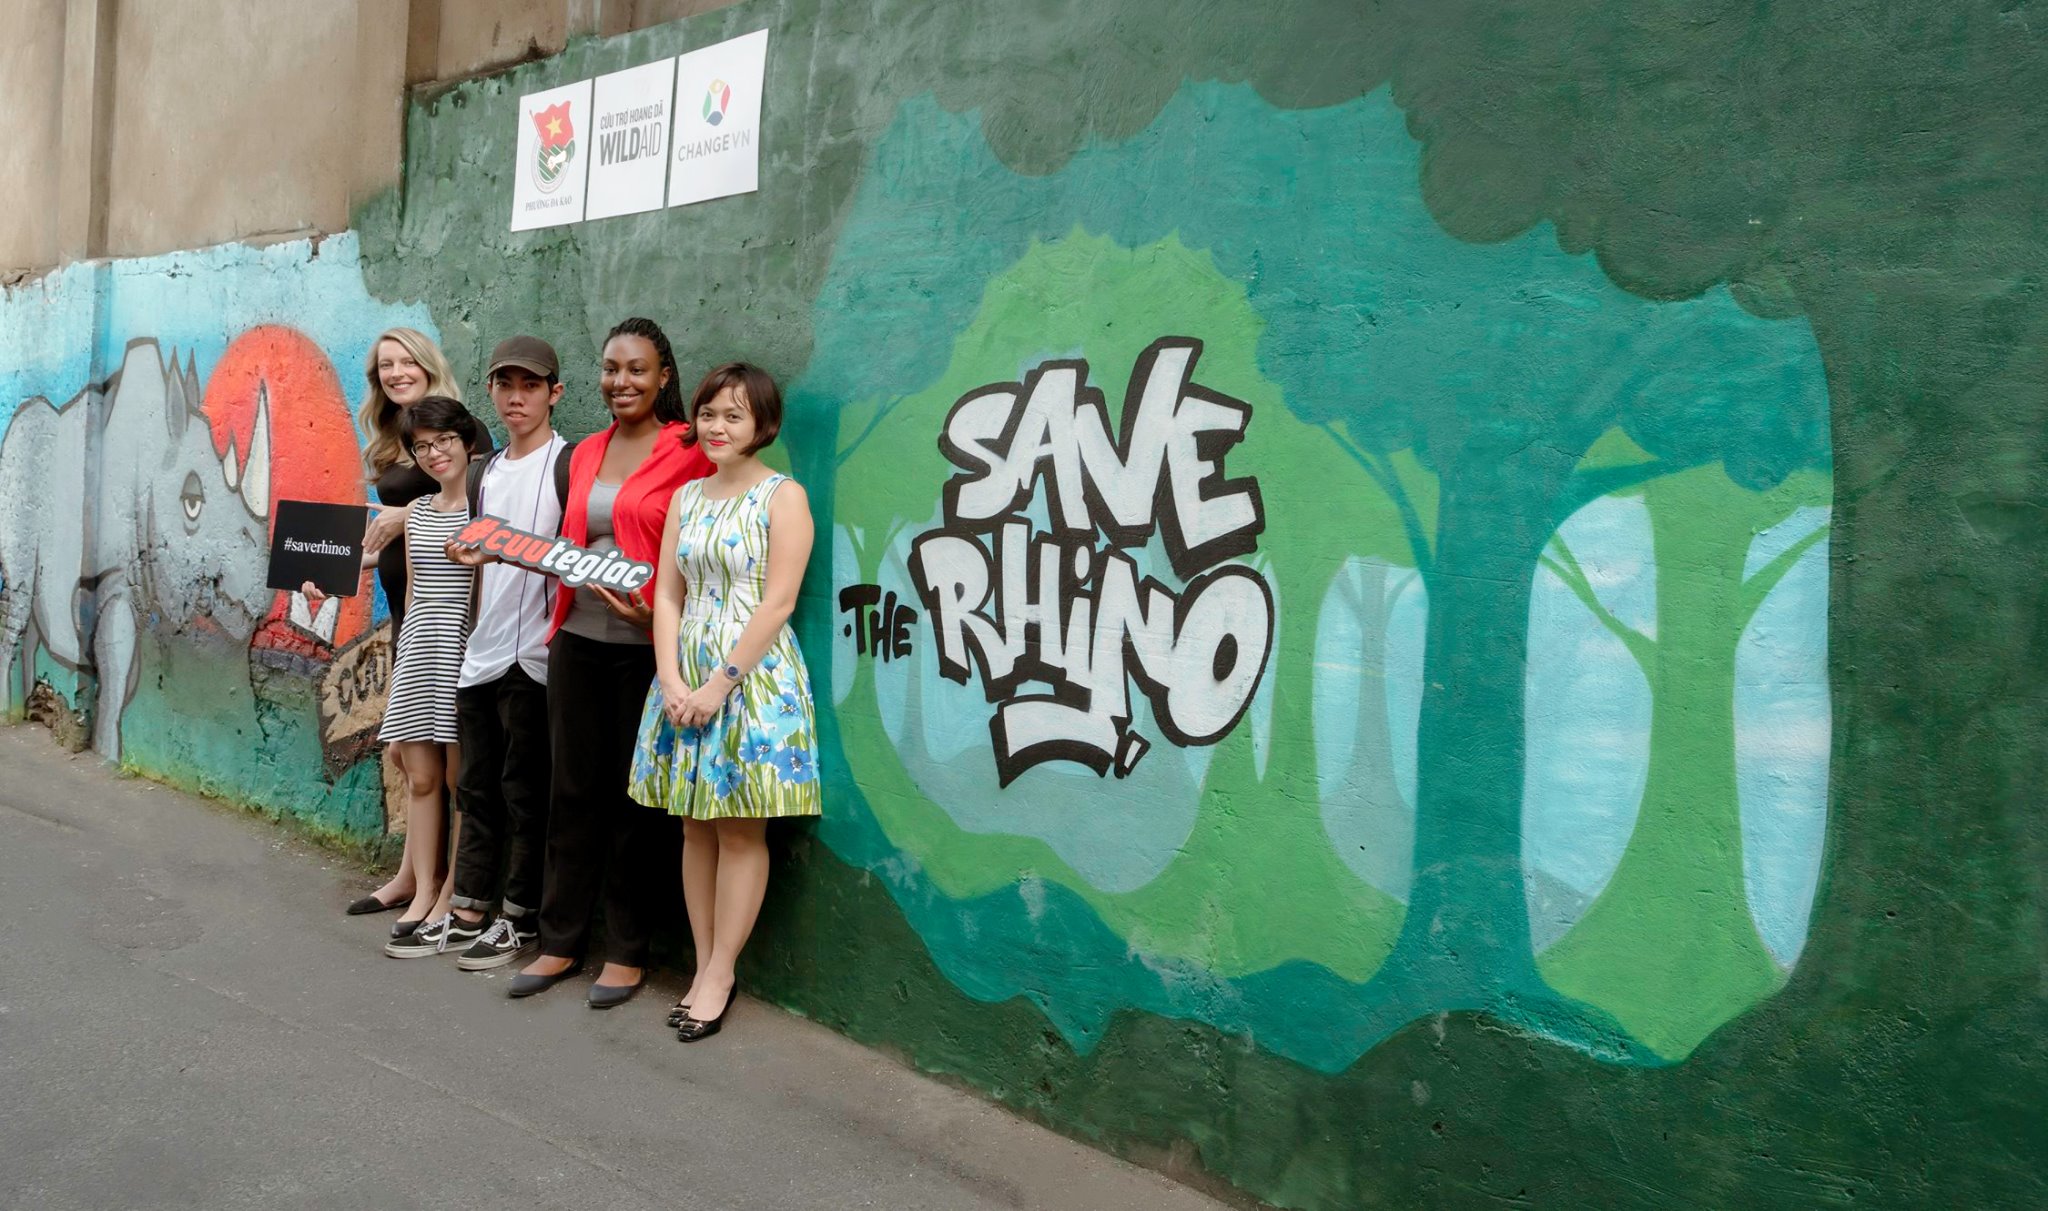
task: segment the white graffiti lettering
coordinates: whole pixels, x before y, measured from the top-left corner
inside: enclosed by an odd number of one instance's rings
[[[915,540],[908,567],[926,608],[942,675],[964,685],[977,670],[989,701],[999,703],[991,728],[1002,783],[1045,761],[1072,760],[1103,774],[1127,775],[1150,746],[1132,727],[1131,684],[1144,694],[1163,733],[1178,746],[1214,744],[1241,719],[1264,672],[1274,631],[1272,592],[1257,571],[1228,561],[1253,551],[1265,521],[1256,480],[1225,478],[1224,453],[1245,437],[1251,406],[1193,384],[1201,343],[1169,336],[1151,344],[1133,368],[1117,434],[1083,360],[1048,360],[1018,383],[989,385],[962,397],[948,416],[940,447],[961,471],[944,485],[944,523]],[[1128,548],[1143,547],[1157,531],[1182,587],[1178,591],[1141,573]],[[1022,512],[1042,489],[1051,529],[1039,533]]]

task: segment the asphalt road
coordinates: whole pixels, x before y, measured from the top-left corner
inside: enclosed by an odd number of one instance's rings
[[[380,950],[389,917],[345,918],[340,908],[374,880],[256,817],[112,773],[95,756],[67,757],[39,727],[0,728],[0,1207],[28,1209],[191,1208],[676,1209],[884,1208],[1217,1209],[1209,1197],[1032,1125],[769,1006],[742,999],[720,1037],[685,1047],[661,1023],[678,989],[665,979],[618,1011],[587,1010],[580,981],[518,1003],[502,996],[510,972],[461,974],[451,960],[390,960]]]

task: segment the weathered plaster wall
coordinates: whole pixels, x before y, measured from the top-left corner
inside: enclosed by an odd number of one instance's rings
[[[251,449],[260,402],[337,366],[341,386],[288,414],[331,418],[358,390],[363,343],[398,316],[437,330],[466,379],[502,334],[537,330],[565,353],[567,430],[596,426],[596,341],[627,313],[662,319],[688,375],[732,355],[763,361],[790,386],[785,457],[811,489],[822,540],[798,619],[824,709],[826,819],[791,829],[748,974],[754,989],[1091,1140],[1291,1206],[2032,1206],[2044,1202],[2043,828],[2039,806],[2042,359],[2042,120],[2008,102],[2048,83],[2009,9],[1964,4],[1934,17],[1613,11],[1598,2],[1410,9],[1109,3],[821,6],[784,0],[594,42],[414,106],[403,187],[357,212],[354,241],[75,271],[8,295],[0,353],[41,365],[0,399],[103,381],[132,340],[183,322],[216,452]],[[517,95],[765,27],[772,29],[761,194],[517,236],[504,230]],[[118,737],[125,760],[267,802],[364,803],[366,771],[313,705],[348,645],[270,601],[292,659],[158,611],[139,627],[142,677]],[[368,807],[316,812],[331,828],[375,828]],[[199,739],[163,746],[187,700]],[[35,666],[62,689],[65,666],[42,645]]]
[[[53,103],[63,77],[65,0],[20,0],[12,14],[8,38],[0,46],[0,113],[11,115],[9,138],[0,147],[0,174],[10,182],[15,203],[0,210],[0,275],[12,269],[53,264],[57,260],[56,191],[60,121],[59,107]]]
[[[458,0],[426,0],[435,11],[430,19],[438,26],[434,55],[434,78],[458,78],[486,68],[561,51],[570,33],[568,6],[560,0],[497,0],[489,4],[462,3]]]
[[[249,7],[147,4],[122,6],[113,49],[116,73],[109,154],[107,231],[110,249],[122,253],[151,253],[265,232],[335,231],[347,225],[353,135],[355,6],[318,0],[292,0]]]

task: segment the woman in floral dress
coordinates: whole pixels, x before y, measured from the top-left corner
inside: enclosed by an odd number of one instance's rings
[[[692,398],[690,440],[700,446],[716,468],[711,476],[679,487],[669,510],[654,599],[656,678],[644,709],[629,793],[634,800],[684,818],[682,878],[697,962],[693,981],[670,1015],[681,1041],[697,1041],[719,1031],[734,993],[734,964],[755,923],[769,877],[765,825],[772,818],[820,814],[814,711],[808,672],[789,625],[811,549],[814,528],[802,486],[762,464],[757,455],[778,433],[783,404],[773,379],[756,367],[730,362],[707,375]]]

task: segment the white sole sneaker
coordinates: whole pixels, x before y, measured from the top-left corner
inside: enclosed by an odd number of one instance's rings
[[[465,954],[458,957],[456,965],[462,971],[484,971],[511,964],[532,954],[536,947],[537,939],[524,943],[516,949],[496,952],[480,957],[472,958]]]

